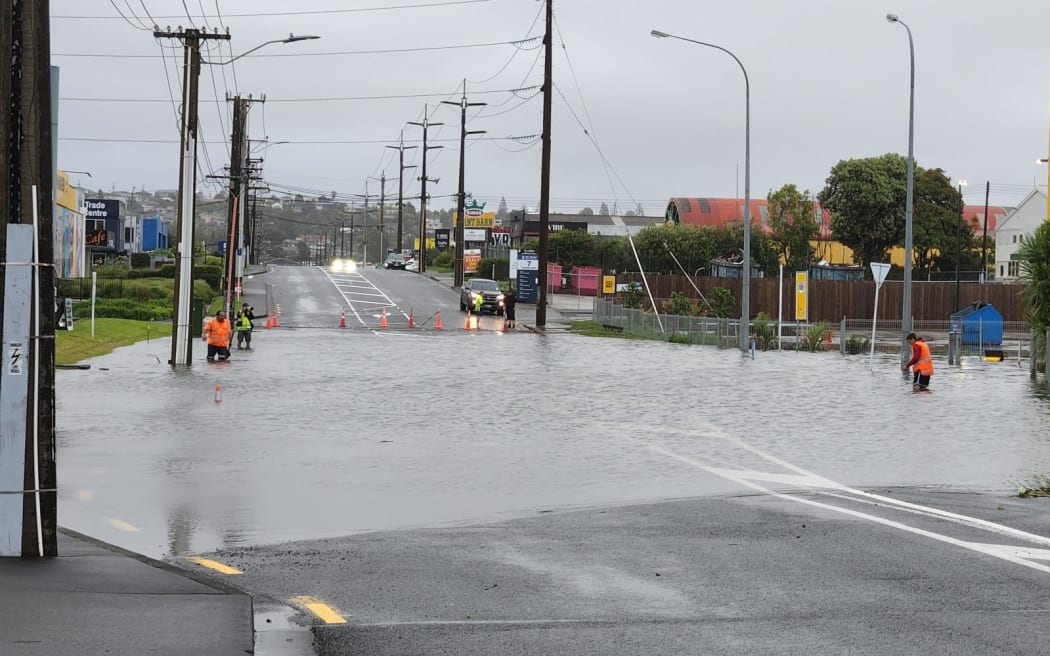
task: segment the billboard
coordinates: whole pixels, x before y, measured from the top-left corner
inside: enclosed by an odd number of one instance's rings
[[[435,240],[436,248],[443,251],[448,249],[450,244],[450,229],[435,229]]]
[[[483,228],[466,228],[465,226],[463,233],[465,243],[472,242],[486,242],[486,230]]]
[[[85,245],[98,249],[121,250],[122,227],[120,217],[120,201],[115,199],[86,199],[85,204],[86,209],[85,222]]]
[[[477,273],[481,258],[481,249],[464,249],[464,273]]]
[[[485,203],[479,203],[472,199],[470,203],[465,206],[464,211],[465,217],[464,228],[491,228],[495,226],[495,214],[492,212],[484,212]],[[453,226],[458,225],[458,212],[453,212]],[[483,237],[480,241],[484,241]]]
[[[548,234],[559,232],[563,230],[577,230],[588,231],[588,224],[586,221],[549,221],[548,226]],[[526,220],[524,224],[524,230],[526,234],[538,234],[540,230],[540,220]]]

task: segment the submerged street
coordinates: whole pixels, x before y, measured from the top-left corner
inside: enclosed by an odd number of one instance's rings
[[[477,653],[609,653],[614,640],[625,639],[621,653],[696,653],[696,641],[713,641],[710,653],[733,653],[733,622],[760,622],[769,638],[765,653],[802,653],[801,644],[825,645],[824,653],[847,653],[827,646],[833,635],[849,635],[862,653],[1013,653],[1047,610],[1047,528],[1030,514],[1043,502],[1009,497],[1018,484],[1050,470],[1046,398],[1015,362],[967,362],[959,369],[937,359],[932,394],[912,394],[894,358],[841,357],[836,353],[759,352],[753,361],[736,350],[518,331],[503,334],[501,318],[485,316],[478,331],[464,331],[457,292],[421,274],[370,269],[343,275],[315,268],[280,267],[249,282],[249,298],[260,315],[252,351],[236,351],[230,364],[206,364],[195,343],[192,369],[168,367],[169,340],[137,344],[93,361],[91,370],[59,372],[60,523],[69,529],[192,569],[187,557],[204,555],[245,572],[226,581],[256,595],[256,603],[288,606],[296,625],[322,624],[301,598],[321,598],[348,623],[317,631],[319,653]],[[909,651],[883,635],[902,622],[900,639],[929,634],[932,611],[948,639]],[[262,292],[269,283],[281,307],[280,328],[264,330]],[[800,640],[780,650],[776,636],[787,629]],[[951,651],[964,640],[988,640],[972,652]],[[1016,611],[975,623],[969,612]],[[445,329],[433,329],[439,308]]]

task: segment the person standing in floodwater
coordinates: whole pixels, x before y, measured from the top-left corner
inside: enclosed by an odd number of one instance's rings
[[[901,368],[905,373],[910,366],[913,371],[913,391],[929,391],[930,380],[934,370],[930,349],[923,339],[918,337],[913,333],[909,333],[906,338],[912,348],[912,357]]]

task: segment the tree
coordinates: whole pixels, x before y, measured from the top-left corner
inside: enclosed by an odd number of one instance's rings
[[[579,215],[589,216],[593,216],[594,212],[592,208],[588,207],[584,207],[579,213]]]
[[[501,197],[496,213],[496,218],[501,222],[505,221],[508,215],[509,211],[508,205],[505,197]]]
[[[561,230],[550,235],[548,243],[548,256],[550,260],[559,262],[567,269],[573,266],[590,265],[594,260],[594,239],[586,230]]]
[[[814,258],[814,249],[811,242],[818,236],[819,224],[814,218],[814,207],[809,195],[809,191],[800,192],[794,184],[786,184],[780,190],[768,193],[768,223],[770,230],[770,244],[777,253],[788,271],[807,271]]]
[[[599,211],[599,215],[604,216],[610,216],[610,211],[608,205],[604,202],[602,202]]]
[[[962,198],[942,169],[919,169],[915,172],[915,200],[913,222],[913,253],[915,269],[930,270],[936,260],[939,270],[954,270],[956,259],[956,245],[957,233],[960,229]],[[972,242],[972,229],[966,225],[967,242]]]
[[[818,195],[821,205],[831,213],[831,227],[837,241],[853,250],[855,260],[865,268],[870,262],[885,261],[887,250],[901,242],[904,233],[906,190],[906,159],[900,155],[889,153],[878,157],[840,161],[832,168],[825,187]]]
[[[1020,264],[1020,277],[1026,284],[1020,295],[1026,308],[1026,318],[1034,333],[1033,348],[1045,363],[1046,356],[1046,334],[1050,324],[1050,223],[1042,222],[1032,235],[1023,237],[1017,253]]]

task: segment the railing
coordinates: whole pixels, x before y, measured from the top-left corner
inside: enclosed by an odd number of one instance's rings
[[[740,319],[673,315],[625,307],[608,299],[596,298],[593,304],[593,320],[611,329],[652,339],[728,348],[738,346]],[[990,325],[986,334],[982,321],[977,321],[976,340],[971,325],[964,332],[953,332],[951,320],[913,322],[912,331],[924,339],[935,355],[948,355],[950,364],[959,365],[965,357],[984,357],[991,354],[1021,363],[1028,360],[1031,371],[1044,371],[1046,363],[1033,361],[1033,334],[1027,322],[1005,322]],[[829,323],[783,322],[778,328],[776,320],[751,319],[748,328],[758,350],[787,350],[838,351],[843,354],[865,354],[870,352],[872,341],[872,319],[844,319],[836,325]],[[881,353],[900,353],[902,349],[902,321],[880,320],[875,327],[875,350]],[[994,340],[999,325],[1001,325],[1001,340]],[[657,299],[657,306],[663,306],[662,299]]]

